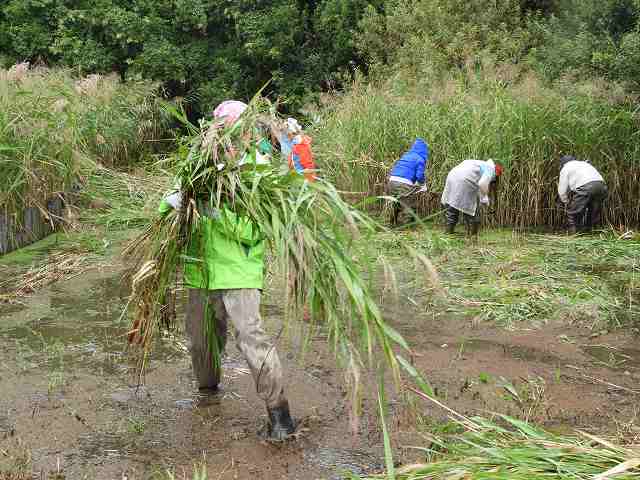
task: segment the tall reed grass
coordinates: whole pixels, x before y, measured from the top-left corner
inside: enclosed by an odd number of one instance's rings
[[[559,224],[564,220],[563,211],[556,206],[556,188],[559,171],[557,160],[566,153],[590,161],[604,174],[611,194],[606,207],[606,219],[613,224],[640,224],[640,146],[638,142],[640,123],[637,110],[629,99],[617,97],[616,91],[599,84],[577,85],[565,80],[553,87],[543,86],[533,75],[488,68],[472,69],[434,81],[422,80],[409,86],[402,75],[378,85],[356,83],[349,92],[330,101],[315,132],[315,143],[320,165],[341,189],[378,195],[383,193],[389,169],[416,137],[425,138],[430,145],[432,153],[427,172],[429,188],[434,194],[424,196],[419,203],[423,215],[437,211],[440,207],[438,193],[442,191],[447,172],[464,159],[495,159],[506,165],[506,172],[501,180],[497,213],[490,221],[500,224],[522,227],[535,227]]]
[[[139,158],[149,141],[160,137],[164,124],[160,112],[155,85],[148,82],[131,82],[123,85],[115,76],[92,76],[77,81],[68,70],[38,68],[32,69],[25,63],[7,70],[0,70],[0,214],[16,214],[24,207],[41,205],[54,193],[67,190],[85,168],[92,168],[96,161],[107,165],[126,164]]]

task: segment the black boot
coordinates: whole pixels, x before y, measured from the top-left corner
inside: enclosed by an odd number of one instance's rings
[[[455,230],[455,224],[447,224],[446,227],[445,232],[448,234],[454,234]]]
[[[268,412],[270,424],[268,428],[268,435],[269,439],[279,441],[284,440],[295,431],[295,424],[290,415],[290,413],[288,401],[284,401],[280,406],[273,408],[267,408]]]
[[[478,235],[479,229],[479,224],[477,223],[471,223],[469,227],[469,229],[470,235],[474,237]]]

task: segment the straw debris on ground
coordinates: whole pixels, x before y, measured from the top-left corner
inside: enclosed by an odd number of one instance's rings
[[[409,447],[424,451],[425,463],[403,466],[384,475],[366,477],[370,480],[385,478],[401,480],[481,480],[485,479],[524,480],[542,479],[557,480],[575,480],[640,479],[640,444],[622,446],[583,431],[577,431],[571,435],[557,435],[520,420],[503,415],[497,415],[492,419],[477,417],[469,418],[449,409],[452,421],[459,427],[460,433],[449,436],[424,435],[427,447]],[[420,391],[411,389],[424,400],[434,401],[431,397]],[[436,400],[438,406],[445,406]]]

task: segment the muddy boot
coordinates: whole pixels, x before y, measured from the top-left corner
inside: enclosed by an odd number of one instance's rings
[[[572,225],[568,227],[568,235],[570,235],[572,236],[577,234],[577,227],[574,225]]]
[[[268,408],[269,421],[270,423],[268,427],[268,438],[271,440],[280,441],[284,440],[295,431],[295,424],[290,415],[290,413],[288,401],[285,400],[280,406],[273,408]]]
[[[213,396],[217,395],[222,392],[221,391],[221,387],[218,385],[214,386],[203,386],[198,388],[198,393],[202,396]]]
[[[479,228],[479,224],[477,223],[471,223],[469,226],[469,232],[472,237],[476,237],[478,236]]]
[[[445,228],[445,233],[448,234],[454,234],[455,230],[455,224],[447,224]]]

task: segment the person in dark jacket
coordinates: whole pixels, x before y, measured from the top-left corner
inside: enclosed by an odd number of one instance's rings
[[[404,154],[394,165],[390,173],[388,184],[388,194],[397,200],[393,203],[391,214],[391,224],[394,226],[400,226],[405,224],[415,217],[415,207],[418,191],[426,191],[425,172],[429,157],[429,148],[426,142],[422,139],[418,137],[415,141],[409,151]]]
[[[573,156],[565,155],[560,160],[560,174],[558,186],[558,194],[561,201],[566,205],[568,230],[571,235],[581,231],[589,232],[594,227],[600,224],[602,205],[608,194],[607,187],[601,174],[588,162],[576,160]]]

